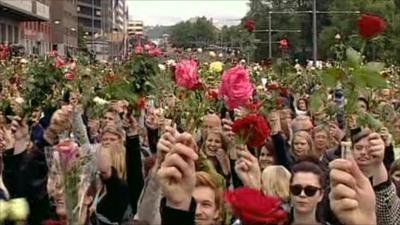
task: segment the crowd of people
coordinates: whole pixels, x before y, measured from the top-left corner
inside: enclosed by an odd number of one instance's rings
[[[223,225],[228,224],[241,225],[309,225],[320,224],[367,225],[400,224],[400,201],[397,183],[400,179],[400,159],[396,148],[400,135],[400,117],[395,112],[389,122],[378,128],[355,122],[356,115],[340,115],[328,121],[317,119],[326,111],[311,111],[309,104],[311,93],[298,93],[292,89],[279,92],[279,103],[259,118],[267,123],[265,134],[256,146],[247,143],[249,137],[260,132],[258,127],[250,125],[245,134],[238,132],[235,123],[258,109],[247,105],[257,104],[258,97],[263,94],[275,95],[277,81],[268,81],[259,88],[248,87],[252,94],[247,103],[232,107],[236,102],[227,100],[219,94],[219,100],[226,103],[222,111],[214,110],[200,115],[200,125],[188,128],[179,118],[181,114],[173,115],[168,113],[179,107],[182,96],[171,94],[160,94],[160,99],[142,98],[139,107],[134,106],[125,99],[97,99],[105,108],[100,117],[94,116],[83,102],[83,90],[63,90],[56,109],[36,108],[29,112],[20,109],[23,100],[16,96],[1,97],[11,101],[0,113],[0,224],[52,225],[56,224],[73,225],[128,224],[167,225]],[[357,112],[375,114],[380,113],[369,106],[372,99],[397,112],[398,106],[394,89],[371,90],[371,100],[360,93],[357,104]],[[233,71],[228,72],[249,80],[247,71],[255,67],[239,60],[232,65]],[[331,104],[343,104],[346,99],[337,100],[337,91],[329,92]],[[187,73],[178,65],[172,65],[177,72],[175,76],[177,84],[183,83],[179,73]],[[12,85],[2,87],[2,93],[7,92],[6,88],[16,87]],[[234,85],[241,85],[242,80],[238,80]],[[73,177],[80,179],[71,184]],[[226,82],[224,72],[221,82]],[[79,160],[80,165],[71,163]],[[15,78],[9,81],[15,85]],[[73,201],[70,196],[78,198]]]

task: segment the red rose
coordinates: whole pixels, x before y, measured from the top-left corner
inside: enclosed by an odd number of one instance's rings
[[[136,105],[137,103],[137,108],[140,109],[144,109],[146,104],[146,100],[145,97],[139,97],[137,100]]]
[[[261,191],[245,187],[243,188],[239,188],[232,191],[228,191],[224,193],[225,199],[232,207],[235,215],[239,217],[243,222],[250,224],[282,224],[286,222],[288,218],[288,213],[281,208],[281,202],[279,198],[272,196],[264,195]]]
[[[53,51],[48,52],[48,56],[55,57],[59,56],[58,55],[58,52],[55,50],[51,50]]]
[[[235,134],[239,135],[242,140],[245,140],[247,145],[250,147],[260,148],[264,144],[266,139],[270,136],[270,128],[265,119],[263,115],[253,113],[246,116],[246,117],[235,120],[232,126],[232,130]]]
[[[252,103],[248,103],[244,106],[248,109],[254,111],[259,110],[262,106],[263,103],[260,101]]]
[[[280,89],[281,95],[285,97],[289,97],[289,92],[288,88],[284,87],[281,87]]]
[[[359,32],[361,36],[367,39],[371,38],[380,34],[387,30],[387,24],[385,20],[378,16],[368,15],[363,14],[360,18],[359,17],[358,24]]]
[[[71,80],[70,81],[75,79],[75,75],[73,73],[69,72],[68,72],[64,74],[64,76],[67,80]]]
[[[256,23],[255,20],[251,19],[247,20],[244,26],[249,32],[253,32],[254,31],[256,27]]]
[[[157,57],[163,54],[162,53],[162,52],[160,48],[153,48],[149,50],[148,53],[150,56]]]
[[[58,57],[57,58],[54,64],[54,67],[59,68],[65,65],[66,63],[64,60]]]
[[[279,97],[281,96],[277,97],[276,102],[277,107],[281,107],[284,106],[286,99],[285,97]]]
[[[285,49],[287,49],[289,45],[289,43],[287,39],[282,39],[281,41],[280,39],[279,45],[280,43],[280,48]]]
[[[267,86],[267,89],[270,91],[272,91],[280,89],[280,85],[276,82],[273,82]]]

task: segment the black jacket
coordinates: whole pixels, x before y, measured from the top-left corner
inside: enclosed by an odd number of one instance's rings
[[[161,215],[162,225],[175,225],[179,224],[186,225],[195,225],[196,203],[193,197],[192,199],[189,211],[184,211],[168,207],[166,204],[166,198],[163,198],[161,201],[160,211]]]
[[[129,189],[130,199],[130,203],[132,210],[132,214],[135,215],[137,211],[137,204],[141,194],[144,185],[144,181],[142,167],[141,152],[140,148],[139,136],[137,135],[132,137],[127,137],[126,146],[126,158],[127,178],[127,182]]]
[[[47,177],[48,169],[44,153],[39,150],[26,150],[19,154],[14,155],[14,149],[11,149],[4,152],[3,158],[4,166],[3,177],[4,183],[10,195],[10,198],[26,198],[30,208],[30,214],[28,218],[28,224],[32,225],[41,224],[41,222],[47,218],[50,210],[49,197],[47,191]]]
[[[123,219],[125,213],[128,208],[129,204],[129,193],[128,186],[125,181],[118,177],[116,170],[113,167],[112,172],[112,176],[108,179],[103,181],[107,191],[106,195],[103,197],[97,205],[97,212],[105,217],[112,222],[122,223],[121,222]]]

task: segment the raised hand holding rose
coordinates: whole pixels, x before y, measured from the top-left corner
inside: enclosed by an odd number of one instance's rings
[[[239,157],[240,158],[236,161],[235,170],[239,177],[242,181],[244,185],[249,187],[258,189],[261,188],[261,173],[260,166],[259,166],[257,158],[252,155],[247,149],[245,146],[240,146],[242,147],[238,147],[239,151],[237,153]]]
[[[197,147],[192,136],[187,133],[177,135],[175,144],[172,147],[172,151],[166,155],[165,159],[157,173],[157,174],[163,193],[167,200],[167,205],[173,208],[184,210],[188,210],[191,202],[192,195],[195,185],[196,180],[195,173],[195,161],[198,157],[196,150]]]
[[[337,217],[343,224],[350,225],[364,224],[369,225],[376,225],[376,215],[375,210],[376,200],[374,191],[368,178],[363,175],[355,162],[343,159],[336,159],[330,163],[329,168],[330,166],[331,191],[329,196],[330,200],[330,206]]]

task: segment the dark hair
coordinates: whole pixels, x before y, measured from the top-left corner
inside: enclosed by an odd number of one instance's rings
[[[293,182],[293,178],[296,173],[303,172],[307,172],[312,173],[318,176],[319,177],[319,181],[322,189],[325,189],[326,183],[326,175],[320,166],[318,158],[317,158],[313,156],[304,156],[306,157],[301,157],[293,166],[291,170],[292,175],[290,181],[291,184]]]
[[[367,111],[369,111],[370,107],[369,109],[369,103],[367,99],[363,97],[359,97],[358,100],[359,101],[361,101],[365,103]]]

